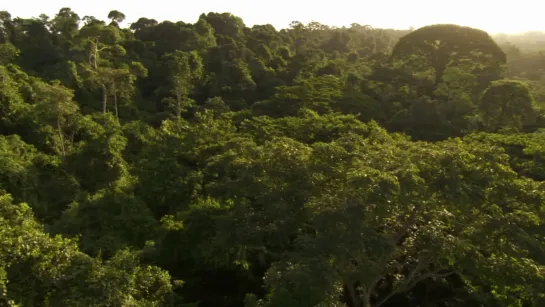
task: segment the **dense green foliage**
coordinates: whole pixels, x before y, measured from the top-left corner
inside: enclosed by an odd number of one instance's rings
[[[293,22],[288,29],[276,30],[270,25],[247,26],[232,14],[204,13],[195,24],[141,18],[127,28],[121,27],[126,15],[111,10],[108,23],[63,7],[56,16],[22,19],[0,11],[0,306],[30,306],[363,307],[544,306],[545,293],[545,51],[500,37],[496,41],[484,31],[455,25],[432,25],[413,31],[378,29],[355,24],[348,28]]]

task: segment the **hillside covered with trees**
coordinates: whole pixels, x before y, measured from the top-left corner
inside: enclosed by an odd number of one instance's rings
[[[113,10],[104,21],[63,8],[53,17],[19,18],[0,11],[0,306],[41,307],[119,306],[248,307],[545,307],[545,44],[532,39],[541,35],[492,37],[482,30],[448,24],[432,25],[407,32],[355,24],[347,29],[295,22],[280,31],[269,25],[245,26],[243,20],[228,13],[203,13],[195,24],[142,18],[124,28],[124,13]]]

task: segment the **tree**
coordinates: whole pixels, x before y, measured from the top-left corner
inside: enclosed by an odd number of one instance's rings
[[[118,26],[118,24],[124,21],[126,17],[124,16],[126,15],[121,12],[116,10],[109,11],[108,18],[112,20],[111,23],[112,25],[117,26]]]
[[[459,135],[467,131],[472,128],[471,116],[477,112],[477,105],[473,103],[474,99],[473,90],[477,82],[476,76],[457,67],[448,67],[445,71],[441,82],[434,93],[438,101],[437,112],[442,124],[446,131],[446,135]]]
[[[97,19],[96,17],[92,16],[84,16],[82,19],[83,22],[84,20],[85,26],[103,25],[105,25],[106,24],[102,21]]]
[[[19,56],[20,52],[15,46],[10,43],[0,43],[0,65],[6,65],[13,61],[15,58]]]
[[[168,301],[172,288],[169,274],[157,267],[141,265],[138,259],[139,253],[126,249],[121,251],[108,261],[94,259],[79,251],[75,241],[60,236],[50,237],[35,219],[29,206],[25,203],[14,204],[10,194],[1,194],[0,199],[0,226],[2,230],[0,238],[0,302],[5,306],[33,306],[37,305],[74,306],[89,306],[114,305],[121,306],[131,304],[139,306],[164,306]]]
[[[135,89],[134,84],[136,80],[136,76],[130,71],[129,67],[118,68],[120,69],[110,68],[101,68],[101,81],[105,84],[107,91],[107,96],[113,97],[114,109],[114,114],[117,120],[119,118],[119,108],[118,106],[119,98],[123,98],[129,100],[134,93]],[[142,73],[144,74],[147,72],[143,69]]]
[[[35,200],[34,194],[35,188],[38,183],[38,173],[34,162],[42,156],[35,147],[24,142],[18,135],[4,136],[0,137],[0,190],[8,191],[20,201],[26,201]]]
[[[113,115],[109,114],[93,113],[94,114],[84,116],[78,121],[79,135],[81,142],[76,151],[66,157],[63,166],[65,170],[77,179],[81,189],[89,193],[93,194],[102,189],[109,187],[118,180],[128,174],[127,165],[122,154],[127,144],[127,140],[123,135],[119,121]]]
[[[525,124],[529,123],[536,118],[536,112],[533,106],[534,102],[527,85],[519,81],[505,80],[501,80],[492,83],[489,88],[485,91],[479,106],[486,129],[494,132],[504,128],[512,128],[521,130]]]
[[[86,79],[93,87],[97,86],[100,87],[102,94],[102,112],[107,113],[108,97],[112,92],[112,84],[115,84],[113,77],[123,73],[115,70],[114,63],[112,63],[112,58],[126,54],[126,51],[120,44],[123,39],[122,33],[118,28],[95,23],[82,28],[79,34],[80,43],[87,52],[87,62],[80,63],[80,67]]]
[[[58,140],[57,144],[59,144],[61,150],[60,151],[64,158],[67,154],[67,146],[73,145],[73,134],[71,135],[71,139],[66,140],[64,128],[67,123],[72,120],[72,123],[80,108],[73,100],[74,95],[73,91],[61,85],[59,81],[57,80],[50,84],[39,82],[35,83],[36,99],[36,107],[39,118],[43,119],[45,124],[53,124],[57,130]]]
[[[341,88],[341,84],[338,77],[331,75],[324,75],[324,76],[296,79],[293,86],[280,86],[276,88],[276,93],[270,98],[264,101],[258,102],[251,107],[256,115],[267,115],[272,117],[293,116],[302,108],[308,108],[322,114],[331,112],[337,108],[337,103],[336,98],[342,97]]]
[[[12,17],[10,13],[6,11],[0,11],[0,43],[7,43],[12,42],[13,44],[16,36],[15,30],[15,27],[13,23]]]
[[[488,34],[484,31],[472,28],[449,24],[441,24],[423,27],[400,38],[394,47],[389,61],[391,61],[412,55],[418,55],[423,57],[429,62],[435,73],[435,84],[439,84],[442,79],[443,74],[447,66],[458,63],[460,61],[468,58],[473,60],[477,63],[487,66],[491,66],[495,74],[495,79],[499,79],[502,67],[506,62],[506,55]]]
[[[0,107],[1,111],[0,116],[0,121],[2,125],[2,130],[7,132],[10,131],[16,131],[24,135],[25,131],[17,130],[17,128],[21,128],[30,113],[31,106],[25,102],[25,98],[23,94],[23,90],[29,83],[28,76],[17,67],[13,65],[4,66],[0,65],[0,87]]]
[[[56,15],[52,22],[52,26],[54,31],[59,34],[67,41],[71,41],[77,33],[79,27],[80,17],[74,12],[69,8],[62,8]]]
[[[489,296],[485,291],[480,295],[491,305],[517,306],[527,299],[537,299],[542,285],[539,262],[529,254],[525,243],[518,238],[536,236],[540,231],[532,227],[541,223],[536,210],[545,199],[543,191],[532,190],[539,184],[530,180],[518,179],[516,174],[507,167],[508,162],[500,150],[492,146],[465,146],[458,140],[449,141],[436,145],[387,140],[373,146],[363,146],[358,150],[343,150],[342,142],[314,145],[311,160],[316,164],[306,170],[317,170],[322,175],[307,173],[308,178],[314,178],[315,190],[303,207],[308,221],[295,240],[294,249],[272,265],[264,279],[270,294],[261,302],[252,301],[249,297],[247,306],[343,306],[379,307],[428,279],[437,281],[461,278],[467,284],[478,285],[485,281],[494,287]]]
[[[173,53],[165,54],[164,59],[169,76],[169,80],[172,87],[171,91],[175,96],[175,100],[173,106],[176,117],[180,117],[182,111],[191,105],[192,101],[190,98],[195,82],[202,78],[203,70],[203,65],[198,54],[190,52],[185,52],[177,50]]]
[[[205,20],[211,25],[214,30],[216,35],[223,35],[228,36],[234,38],[242,38],[243,34],[243,30],[245,26],[241,18],[233,15],[229,13],[222,13],[222,14],[210,12],[206,15],[202,14],[199,18]]]

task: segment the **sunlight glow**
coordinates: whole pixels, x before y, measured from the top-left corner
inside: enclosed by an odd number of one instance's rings
[[[352,23],[368,24],[374,27],[404,29],[439,23],[452,23],[479,28],[492,33],[517,33],[535,30],[545,30],[545,24],[542,20],[540,0],[522,0],[505,2],[486,0],[459,0],[455,1],[425,0],[356,1],[352,0],[321,1],[301,0],[279,0],[273,1],[253,0],[221,0],[169,1],[165,0],[145,1],[115,0],[108,1],[102,0],[58,0],[42,1],[20,0],[16,1],[5,1],[0,9],[9,11],[14,17],[36,17],[43,12],[52,18],[61,7],[70,7],[81,16],[91,15],[104,20],[109,11],[115,9],[125,13],[128,22],[134,22],[140,17],[154,18],[159,21],[167,20],[176,21],[195,22],[201,13],[214,12],[230,12],[242,18],[247,26],[270,23],[277,28],[286,28],[291,21],[300,21],[304,23],[314,21],[333,26],[348,26]]]

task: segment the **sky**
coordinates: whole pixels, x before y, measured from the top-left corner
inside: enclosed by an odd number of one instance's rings
[[[89,15],[106,21],[108,12],[115,9],[124,13],[127,17],[125,24],[136,21],[140,17],[152,18],[160,21],[167,20],[174,21],[195,22],[202,12],[229,12],[242,18],[247,26],[258,24],[272,24],[278,29],[288,27],[291,21],[309,22],[315,21],[332,26],[348,26],[353,23],[381,28],[407,29],[411,27],[417,28],[427,25],[441,23],[451,23],[478,28],[493,34],[500,33],[520,33],[530,31],[545,31],[545,22],[542,17],[543,0],[519,0],[515,1],[497,0],[457,0],[453,1],[435,0],[388,0],[384,1],[328,0],[321,1],[299,0],[177,0],[154,0],[150,1],[130,0],[5,0],[0,6],[0,10],[6,10],[14,17],[36,17],[43,13],[52,17],[63,7],[69,7],[81,17]]]

